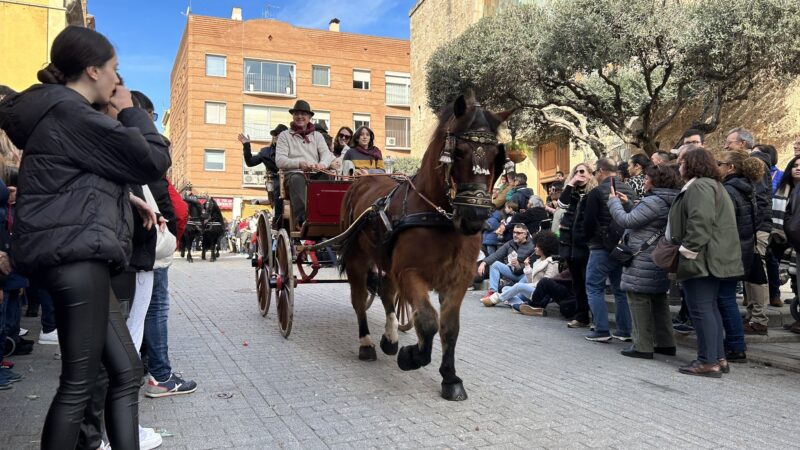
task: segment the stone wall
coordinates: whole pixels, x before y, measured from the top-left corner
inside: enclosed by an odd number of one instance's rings
[[[456,38],[470,25],[478,21],[483,15],[485,2],[481,0],[418,0],[410,13],[411,64],[411,110],[412,156],[422,157],[430,141],[430,135],[436,124],[435,113],[427,106],[426,85],[426,64],[433,52],[442,45]]]
[[[752,131],[756,142],[775,145],[779,152],[779,167],[783,167],[793,155],[793,143],[796,136],[800,135],[800,78],[787,86],[781,86],[776,83],[770,83],[753,90],[748,100],[723,106],[719,127],[706,137],[706,147],[713,151],[722,151],[728,130],[740,126]],[[661,135],[660,149],[669,149],[679,140],[684,130],[690,127],[702,108],[698,105],[689,109],[672,123]]]

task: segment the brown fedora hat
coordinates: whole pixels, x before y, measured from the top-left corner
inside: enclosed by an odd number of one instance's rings
[[[293,114],[297,111],[303,111],[307,112],[313,117],[314,113],[311,108],[308,102],[307,102],[303,100],[297,100],[293,108],[289,110],[289,114]]]

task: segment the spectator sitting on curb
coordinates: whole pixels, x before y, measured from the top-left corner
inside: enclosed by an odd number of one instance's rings
[[[521,304],[528,299],[533,292],[538,282],[544,278],[555,276],[558,272],[558,261],[553,257],[557,255],[559,248],[558,238],[551,231],[545,231],[536,234],[533,238],[534,246],[534,255],[538,257],[531,266],[530,256],[524,260],[524,270],[525,278],[505,289],[501,293],[495,292],[490,296],[488,301],[484,302],[484,306],[494,306],[500,303],[510,306]]]
[[[505,244],[493,254],[488,256],[478,267],[478,274],[483,275],[486,270],[486,266],[490,267],[489,273],[490,285],[487,295],[480,300],[486,304],[495,292],[499,292],[499,284],[502,277],[515,283],[521,280],[524,276],[524,261],[534,252],[534,245],[525,226],[521,224],[516,224],[513,229],[513,239]]]

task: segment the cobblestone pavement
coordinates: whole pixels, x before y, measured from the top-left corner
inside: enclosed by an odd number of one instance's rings
[[[164,448],[190,449],[243,448],[526,448],[766,448],[795,447],[800,440],[795,415],[800,409],[800,376],[765,366],[733,365],[731,374],[720,380],[689,377],[676,373],[677,365],[693,359],[689,349],[681,349],[677,358],[661,357],[652,362],[619,356],[624,343],[594,344],[582,339],[586,330],[570,330],[559,317],[534,318],[480,305],[478,292],[469,292],[462,308],[461,334],[456,355],[457,367],[470,397],[466,402],[452,403],[440,399],[438,365],[441,354],[437,339],[432,364],[415,372],[400,372],[394,358],[379,353],[377,362],[357,361],[357,328],[347,285],[306,285],[297,287],[294,329],[288,341],[280,336],[272,307],[268,318],[261,318],[255,301],[253,271],[245,258],[224,256],[218,263],[177,261],[170,272],[172,307],[170,322],[171,357],[174,368],[200,384],[192,395],[158,399],[141,398],[141,424],[165,430]],[[37,346],[33,355],[12,358],[26,378],[11,391],[0,391],[0,448],[37,448],[42,421],[55,389],[59,367],[54,346]],[[369,321],[376,343],[383,329],[383,312],[377,301],[368,313]],[[37,319],[24,319],[23,325],[38,335]],[[416,342],[413,333],[400,335],[401,346]]]

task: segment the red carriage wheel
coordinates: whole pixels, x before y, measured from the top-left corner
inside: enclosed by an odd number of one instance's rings
[[[257,230],[257,262],[255,272],[256,280],[257,298],[260,312],[262,316],[266,316],[268,312],[272,295],[272,289],[269,282],[274,270],[272,246],[273,242],[273,237],[268,218],[266,214],[259,214]]]
[[[285,229],[280,229],[277,234],[277,244],[274,257],[276,273],[281,282],[278,290],[277,288],[277,310],[280,332],[283,337],[287,339],[291,332],[293,320],[294,290],[293,261],[294,263],[291,241]]]
[[[413,325],[412,307],[410,303],[406,301],[402,301],[398,295],[395,302],[395,310],[398,322],[398,330],[405,332],[411,329]]]

